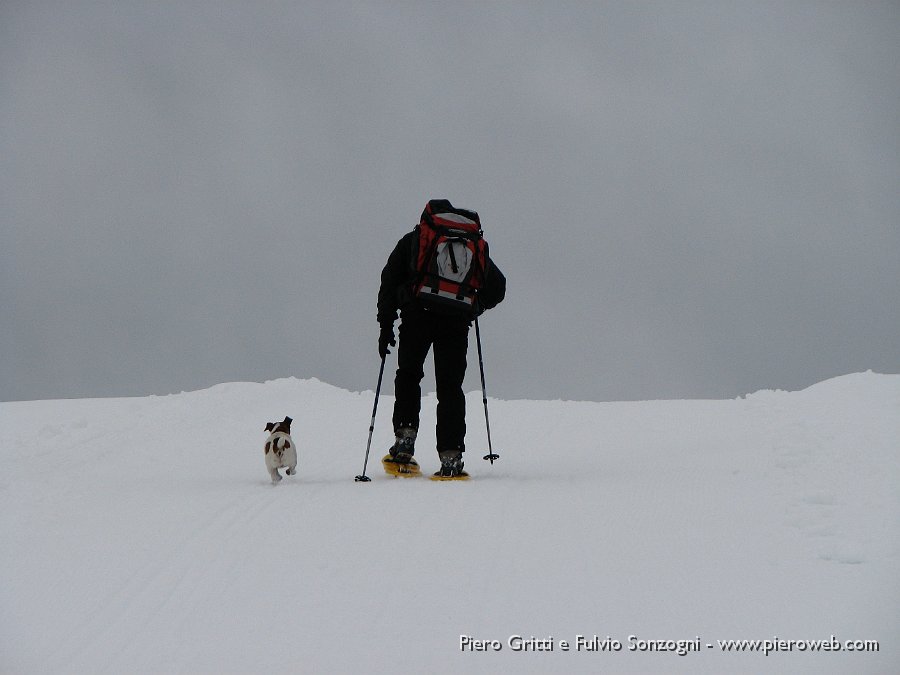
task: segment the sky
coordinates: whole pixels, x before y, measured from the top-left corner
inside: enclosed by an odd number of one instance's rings
[[[0,400],[133,396],[195,390],[223,382],[314,377],[348,390],[374,390],[379,366],[375,304],[379,274],[394,243],[415,225],[428,198],[445,198],[479,212],[494,259],[508,278],[507,300],[480,319],[487,393],[500,398],[607,400],[734,397],[762,389],[800,389],[836,375],[859,371],[900,372],[900,7],[897,2],[286,2],[4,1],[0,15]],[[473,334],[466,389],[481,388]],[[385,390],[390,393],[395,354],[386,365]]]

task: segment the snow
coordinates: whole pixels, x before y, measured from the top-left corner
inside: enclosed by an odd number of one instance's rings
[[[380,401],[366,483],[359,483],[374,393],[343,391],[313,379],[233,384],[162,397],[0,403],[0,673],[418,673],[689,672],[900,673],[900,376],[868,372],[832,379],[800,392],[762,391],[737,400],[600,403],[490,400],[492,440],[501,457],[493,466],[481,460],[486,444],[480,391],[469,394],[468,483],[385,477],[378,461],[391,440],[389,396]],[[300,448],[298,474],[272,486],[263,460],[264,425],[293,416],[293,436]],[[879,652],[811,651],[786,642],[777,653],[723,652],[718,639],[823,640],[878,640]],[[418,453],[424,471],[434,471],[432,395],[425,398]],[[700,652],[645,651],[658,640],[700,644]],[[461,650],[461,636],[500,643],[500,651]],[[575,649],[578,635],[590,642],[622,645],[619,651]],[[513,649],[515,635],[524,637],[527,651]]]

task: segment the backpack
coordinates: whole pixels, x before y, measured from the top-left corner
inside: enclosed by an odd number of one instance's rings
[[[483,239],[479,215],[475,212],[454,207],[448,200],[430,200],[423,211],[417,230],[416,251],[412,258],[414,272],[413,295],[426,305],[445,312],[473,315],[477,312],[476,303],[477,292],[483,286],[488,254],[487,242]]]

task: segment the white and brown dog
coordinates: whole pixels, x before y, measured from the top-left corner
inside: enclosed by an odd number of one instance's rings
[[[290,435],[290,427],[293,419],[286,416],[282,422],[271,422],[266,425],[265,429],[269,434],[264,447],[266,466],[270,474],[273,484],[280,482],[282,477],[277,469],[286,468],[286,475],[295,475],[297,460],[296,446]]]

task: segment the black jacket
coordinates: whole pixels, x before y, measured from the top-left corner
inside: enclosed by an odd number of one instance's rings
[[[415,229],[400,239],[390,255],[382,272],[377,304],[377,319],[380,324],[393,323],[398,312],[412,308],[422,308],[422,304],[413,295],[412,288],[416,277],[415,263],[418,247],[419,230]],[[484,283],[478,294],[478,314],[494,307],[504,299],[506,288],[506,277],[487,255]]]

